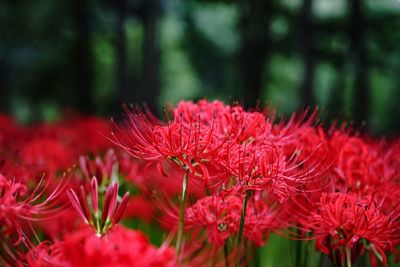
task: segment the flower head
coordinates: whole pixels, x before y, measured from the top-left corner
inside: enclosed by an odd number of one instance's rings
[[[43,178],[32,192],[27,186],[14,180],[9,180],[0,173],[0,233],[1,239],[0,262],[10,262],[10,264],[15,264],[19,262],[18,258],[20,257],[21,249],[29,248],[31,246],[29,233],[35,234],[34,230],[31,223],[58,217],[67,206],[60,201],[67,183],[61,181],[51,194],[46,194],[49,187],[49,182],[43,186]]]
[[[124,149],[134,157],[158,163],[159,169],[162,173],[162,161],[167,160],[176,164],[186,171],[190,176],[202,180],[206,186],[210,178],[210,165],[217,160],[216,156],[218,151],[227,140],[227,135],[222,138],[218,133],[217,126],[218,122],[214,115],[211,121],[204,122],[195,115],[188,118],[184,117],[182,113],[171,120],[167,118],[167,122],[163,122],[157,119],[151,114],[138,111],[127,113],[127,127],[124,129],[115,124],[117,131],[114,135],[113,142]]]
[[[115,181],[106,188],[102,211],[99,207],[99,196],[98,183],[96,177],[92,177],[90,193],[91,203],[91,209],[89,206],[86,193],[84,187],[81,185],[78,192],[76,192],[72,189],[68,189],[67,194],[72,205],[84,223],[90,225],[95,230],[98,235],[102,235],[105,233],[120,220],[129,200],[129,192],[126,192],[118,206],[118,183]]]
[[[364,250],[368,250],[370,257],[380,259],[385,267],[386,259],[385,251],[391,252],[395,250],[400,241],[400,232],[399,211],[398,207],[387,214],[381,210],[381,205],[382,201],[371,196],[360,197],[353,193],[331,193],[329,194],[323,193],[320,200],[312,211],[306,212],[301,216],[299,221],[304,228],[312,232],[317,239],[316,248],[327,254],[334,260],[345,262],[346,254],[350,251],[352,260],[355,261]]]
[[[82,267],[99,266],[137,266],[150,267],[163,266],[168,267],[176,266],[176,257],[173,249],[166,246],[157,248],[150,244],[145,235],[140,232],[132,230],[119,226],[111,229],[106,235],[99,237],[86,227],[82,227],[75,232],[65,236],[62,241],[58,241],[53,244],[46,242],[41,243],[30,251],[27,256],[27,262],[29,266],[41,267],[48,266]]]
[[[227,238],[236,236],[238,234],[243,205],[244,196],[237,194],[231,194],[223,197],[213,195],[199,199],[195,204],[187,208],[185,212],[185,229],[197,232],[203,228],[206,230],[208,240],[218,247],[223,246]],[[275,210],[271,209],[264,201],[250,201],[248,204],[244,227],[244,237],[252,241],[256,245],[260,246],[267,241],[268,233],[280,227],[279,218],[279,213]],[[165,209],[166,215],[163,222],[169,226],[177,224],[178,211],[171,206]]]

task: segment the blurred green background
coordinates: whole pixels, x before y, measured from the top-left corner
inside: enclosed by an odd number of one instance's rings
[[[184,99],[219,98],[229,103],[237,100],[249,107],[256,105],[258,99],[261,104],[269,103],[279,108],[281,113],[286,114],[309,105],[320,105],[325,119],[348,120],[377,134],[394,134],[400,132],[400,0],[255,0],[251,1],[183,0],[75,0],[65,1],[43,0],[2,0],[0,4],[0,111],[12,114],[23,122],[58,119],[68,108],[91,114],[111,116],[121,113],[121,103],[146,103],[154,112],[160,112],[161,106]]]

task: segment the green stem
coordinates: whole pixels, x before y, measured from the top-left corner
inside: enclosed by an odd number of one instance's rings
[[[228,261],[229,254],[228,239],[226,239],[224,245],[224,250],[225,266],[228,267],[229,267],[229,259]]]
[[[296,243],[295,257],[296,259],[296,266],[301,267],[302,265],[302,242],[299,240],[295,241]]]
[[[242,211],[240,220],[239,233],[238,231],[237,247],[241,246],[240,245],[240,241],[241,242],[244,229],[245,219],[247,207],[248,197],[249,199],[249,194],[247,191],[243,202],[243,204]]]
[[[351,256],[351,248],[350,248],[346,246],[346,250],[345,248],[346,253],[347,267],[352,267]]]
[[[335,251],[332,247],[331,241],[331,237],[327,237],[328,246],[330,254],[329,256],[330,256],[332,263],[332,264],[334,267],[338,266],[337,262],[336,261],[336,255]],[[340,263],[341,265],[341,262]]]
[[[308,266],[308,262],[310,249],[310,243],[311,245],[310,241],[306,241],[307,243],[305,244],[305,248],[303,260],[303,266],[306,267]]]
[[[323,253],[321,252],[318,253],[319,257],[318,267],[323,267],[324,265],[325,258]]]
[[[184,220],[184,215],[186,199],[186,195],[188,182],[188,171],[186,171],[184,177],[183,176],[182,189],[182,193],[180,205],[179,220],[178,231],[177,235],[176,250],[177,255],[179,256],[181,255],[182,243],[183,236]]]
[[[245,197],[243,201],[243,205],[241,215],[239,228],[238,235],[236,243],[236,249],[238,250],[237,252],[239,257],[238,257],[236,265],[239,266],[240,266],[241,258],[240,249],[239,249],[243,234],[245,221],[247,206],[247,204],[249,196],[249,192],[246,192],[246,193]]]
[[[383,261],[382,256],[379,252],[378,252],[373,244],[370,244],[370,248],[371,248],[373,252],[380,262],[381,262]]]
[[[260,252],[261,248],[262,247],[253,247],[254,249],[254,255],[253,257],[254,267],[260,267],[261,265],[261,261],[260,257],[261,251]]]
[[[100,223],[100,216],[98,210],[97,213],[96,211],[94,215],[95,219],[95,227],[97,235],[99,235],[99,237],[102,233]]]

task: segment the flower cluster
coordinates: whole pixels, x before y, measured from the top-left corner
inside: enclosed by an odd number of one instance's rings
[[[271,233],[298,240],[298,244],[315,243],[315,250],[330,259],[335,266],[351,266],[360,258],[368,257],[372,266],[387,265],[389,254],[397,255],[400,242],[400,141],[369,138],[344,128],[325,127],[317,122],[317,110],[294,114],[287,119],[278,117],[273,110],[246,110],[240,105],[226,105],[219,101],[200,100],[196,103],[187,100],[164,110],[164,119],[159,119],[148,111],[138,108],[127,111],[121,123],[108,122],[98,118],[76,116],[54,124],[39,124],[23,127],[4,114],[0,118],[0,265],[23,266],[247,266],[256,256],[258,247],[274,245],[267,242]]]
[[[397,249],[400,239],[400,207],[398,202],[400,191],[398,180],[400,176],[399,167],[399,140],[389,141],[365,139],[341,130],[333,130],[329,141],[330,146],[340,148],[337,160],[332,169],[330,176],[331,181],[328,190],[319,194],[317,198],[308,197],[295,200],[290,212],[297,215],[297,220],[304,234],[311,234],[316,240],[316,249],[328,255],[331,260],[338,266],[351,265],[367,250],[372,266],[377,266],[379,260],[385,267],[387,260],[386,253],[398,253]]]
[[[84,227],[77,230],[60,241],[51,244],[44,242],[38,245],[28,253],[27,258],[28,265],[33,267],[56,266],[89,266],[93,267],[100,266],[138,266],[171,267],[175,266],[176,258],[173,248],[165,247],[157,248],[150,244],[146,237],[143,233],[122,227],[115,227],[109,231],[105,237],[99,237],[93,234],[92,230]]]
[[[179,208],[172,199],[156,197],[155,204],[161,211],[160,221],[164,226],[177,234],[177,251],[183,254],[193,250],[186,245],[181,249],[185,233],[192,235],[191,246],[195,243],[201,244],[206,238],[211,242],[217,251],[228,248],[234,253],[239,254],[250,248],[242,246],[242,238],[259,246],[265,243],[269,233],[285,227],[287,215],[284,208],[290,199],[320,192],[330,185],[329,175],[336,160],[337,149],[330,146],[327,134],[315,122],[316,112],[304,112],[299,115],[295,114],[287,121],[276,119],[275,113],[267,110],[259,111],[246,111],[240,105],[228,106],[219,101],[202,100],[197,103],[189,102],[181,102],[169,112],[165,112],[165,121],[159,120],[147,112],[136,109],[127,113],[124,125],[114,125],[116,129],[111,139],[118,146],[134,157],[158,168],[159,173],[173,184],[178,180],[182,182],[182,195],[179,199]],[[196,186],[204,189],[202,194],[190,195],[191,202],[196,201],[193,205],[186,207],[186,191]],[[176,178],[180,171],[181,178]]]
[[[328,171],[333,161],[332,151],[328,150],[326,141],[313,126],[315,114],[309,114],[293,115],[289,122],[274,123],[275,115],[257,111],[247,112],[240,106],[227,106],[218,101],[210,102],[202,100],[196,104],[189,102],[182,102],[172,111],[173,117],[166,115],[167,121],[157,120],[153,115],[137,110],[127,114],[126,127],[115,125],[116,131],[112,140],[116,144],[136,158],[155,163],[164,175],[163,162],[175,164],[188,173],[190,180],[201,181],[204,187],[217,191],[221,188],[235,187],[242,192],[249,190],[254,191],[260,194],[265,191],[283,201],[293,194],[314,190],[311,186],[323,186]]]

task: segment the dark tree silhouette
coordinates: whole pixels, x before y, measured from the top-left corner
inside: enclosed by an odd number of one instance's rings
[[[367,74],[368,72],[367,63],[367,53],[365,45],[365,21],[362,0],[349,0],[349,7],[350,14],[349,23],[350,56],[353,64],[354,76],[354,84],[352,100],[352,117],[356,126],[360,126],[368,120],[368,112],[370,105],[369,87]]]
[[[8,110],[9,92],[7,84],[7,79],[6,81],[7,76],[6,69],[6,64],[0,60],[0,95],[1,93],[0,102],[0,112],[4,112]]]
[[[239,32],[241,40],[241,46],[239,52],[239,71],[241,80],[240,85],[245,106],[250,107],[254,107],[261,96],[264,83],[264,68],[268,59],[268,55],[270,48],[270,38],[269,31],[272,9],[272,5],[271,1],[259,1],[253,0],[251,1],[240,1],[239,4],[240,15],[239,28]]]
[[[72,2],[74,15],[75,31],[76,36],[73,51],[74,49],[74,54],[72,60],[74,60],[74,69],[73,71],[75,83],[73,90],[76,103],[78,110],[80,110],[88,113],[93,111],[93,97],[92,93],[93,81],[93,61],[91,51],[90,37],[89,8],[89,2],[86,0],[75,0]]]
[[[159,111],[158,103],[158,99],[160,88],[160,73],[159,66],[160,62],[159,39],[158,23],[161,10],[160,1],[158,0],[147,0],[143,2],[143,10],[142,14],[144,33],[144,37],[142,51],[143,51],[142,72],[142,88],[138,93],[138,101],[146,104],[151,111],[155,112]]]
[[[117,89],[116,98],[118,106],[125,101],[129,100],[129,96],[127,78],[128,73],[127,68],[127,44],[125,28],[125,24],[127,16],[127,0],[120,0],[115,2],[116,18],[116,41],[115,45],[116,55],[116,91]]]
[[[303,0],[303,4],[301,8],[300,15],[300,28],[301,26],[300,35],[300,48],[304,66],[303,79],[300,90],[300,95],[301,101],[303,106],[311,106],[315,105],[314,86],[315,61],[314,50],[314,44],[315,40],[314,35],[314,28],[312,16],[312,0]]]

